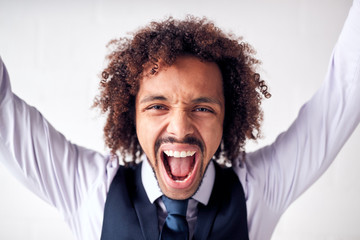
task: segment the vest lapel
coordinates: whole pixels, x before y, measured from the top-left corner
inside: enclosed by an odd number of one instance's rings
[[[218,186],[218,172],[217,165],[215,162],[215,170],[216,170],[214,186],[207,206],[204,205],[200,203],[198,203],[198,216],[193,239],[196,240],[204,240],[208,239],[208,237],[213,226],[215,219],[220,207],[220,200],[221,198],[217,191],[218,189],[217,184]]]
[[[159,231],[157,215],[157,210],[155,204],[151,204],[148,198],[142,183],[141,176],[141,167],[138,167],[135,172],[136,182],[136,193],[134,197],[134,207],[139,220],[141,230],[145,239],[154,240],[159,240]]]
[[[217,164],[215,162],[216,175],[214,185],[208,205],[205,206],[199,202],[198,209],[198,216],[193,239],[199,240],[218,239],[231,239],[248,240],[247,216],[245,196],[239,179],[231,168],[223,169]]]
[[[142,239],[157,240],[159,236],[158,222],[156,206],[149,201],[141,180],[141,163],[134,168],[136,169],[120,167],[110,187],[105,205],[101,240],[108,240],[131,239],[138,240]]]
[[[219,202],[217,201],[213,201],[208,203],[208,206],[204,206],[203,204],[199,203],[198,208],[198,212],[197,223],[196,225],[193,239],[196,240],[207,240],[209,235],[218,211],[219,207]]]

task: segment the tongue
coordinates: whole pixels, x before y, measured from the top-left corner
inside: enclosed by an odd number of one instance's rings
[[[182,177],[186,176],[190,173],[193,157],[179,158],[172,157],[168,157],[167,160],[170,167],[171,172],[173,176]]]

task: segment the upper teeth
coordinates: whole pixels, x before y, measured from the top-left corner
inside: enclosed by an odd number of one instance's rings
[[[165,154],[170,157],[175,157],[180,158],[178,157],[182,158],[192,156],[197,152],[195,151],[179,151],[168,150],[164,151]]]

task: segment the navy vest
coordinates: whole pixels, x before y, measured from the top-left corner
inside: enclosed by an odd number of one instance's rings
[[[140,164],[133,168],[120,167],[110,187],[105,205],[104,216],[102,230],[101,240],[140,239],[159,240],[159,230],[156,205],[150,203],[147,197],[141,178],[141,169]],[[198,216],[193,239],[197,240],[214,239],[233,239],[248,240],[248,233],[246,203],[242,186],[237,176],[231,168],[222,168],[215,163],[216,175],[213,190],[208,205],[198,204]]]

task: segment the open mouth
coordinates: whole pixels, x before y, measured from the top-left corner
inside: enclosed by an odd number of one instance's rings
[[[191,176],[195,166],[195,162],[196,151],[180,151],[166,150],[164,151],[163,151],[162,155],[164,166],[168,175],[173,181],[178,182],[185,182]]]

